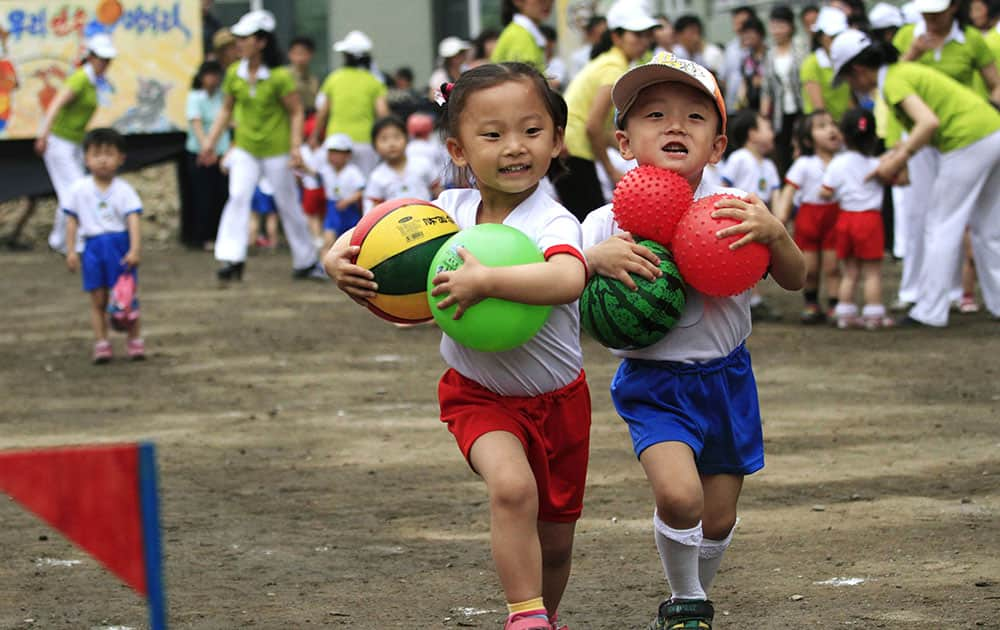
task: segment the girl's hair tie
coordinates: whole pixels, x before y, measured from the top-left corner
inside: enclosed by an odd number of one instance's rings
[[[448,101],[455,84],[451,82],[445,82],[440,85],[439,92],[436,101],[438,106],[444,106]]]
[[[863,133],[866,133],[868,129],[868,119],[864,116],[860,116],[858,122],[858,130]]]

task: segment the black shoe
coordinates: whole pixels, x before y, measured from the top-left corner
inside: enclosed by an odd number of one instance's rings
[[[231,281],[241,281],[245,263],[243,262],[226,262],[225,265],[218,269],[216,273],[219,280],[224,283],[227,283]]]
[[[330,279],[320,263],[317,262],[308,267],[299,269],[293,269],[292,278],[298,280],[306,280],[308,279],[320,281],[325,281]]]
[[[710,600],[681,600],[667,599],[660,604],[657,617],[650,623],[649,630],[711,630],[714,616],[714,608]]]
[[[928,328],[929,326],[907,315],[895,322],[895,328],[912,329],[917,329]]]

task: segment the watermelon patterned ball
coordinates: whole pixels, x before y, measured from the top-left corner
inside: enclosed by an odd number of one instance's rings
[[[638,291],[632,291],[618,279],[595,275],[588,283],[579,301],[581,325],[593,338],[606,347],[617,349],[637,349],[647,347],[663,339],[681,317],[685,304],[684,283],[673,262],[669,251],[657,243],[649,240],[638,241],[650,249],[660,258],[661,277],[652,282],[632,273],[632,278],[638,287]]]
[[[705,295],[720,297],[736,295],[754,286],[765,274],[770,263],[770,250],[764,245],[756,242],[745,245],[735,251],[728,248],[732,243],[742,238],[742,234],[720,239],[715,236],[719,230],[738,224],[738,220],[727,218],[714,218],[710,215],[715,211],[715,203],[724,198],[736,198],[732,195],[718,194],[705,197],[696,201],[678,222],[674,236],[672,250],[679,270],[687,283]]]
[[[615,188],[613,195],[613,213],[618,226],[639,238],[647,238],[670,248],[676,223],[692,203],[693,193],[687,181],[678,173],[650,165],[643,165],[631,170],[624,175]]]

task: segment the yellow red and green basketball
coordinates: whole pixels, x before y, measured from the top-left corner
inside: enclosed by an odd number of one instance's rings
[[[395,323],[421,323],[432,319],[426,291],[426,281],[431,262],[443,243],[458,231],[458,226],[443,210],[425,201],[414,199],[396,199],[379,204],[361,219],[355,227],[350,244],[361,248],[354,263],[370,270],[378,287],[377,295],[368,301],[367,307],[379,317]]]
[[[631,276],[639,290],[633,291],[618,279],[596,275],[588,282],[579,300],[581,326],[586,332],[604,346],[615,349],[633,350],[650,346],[664,338],[681,317],[686,301],[683,280],[668,250],[652,240],[641,240],[637,242],[647,247],[659,257],[662,276],[652,282],[632,273]]]

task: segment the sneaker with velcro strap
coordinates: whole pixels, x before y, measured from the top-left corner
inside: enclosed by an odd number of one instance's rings
[[[649,630],[711,630],[714,616],[714,608],[710,600],[699,600],[667,599],[660,604],[657,616],[649,625]]]

